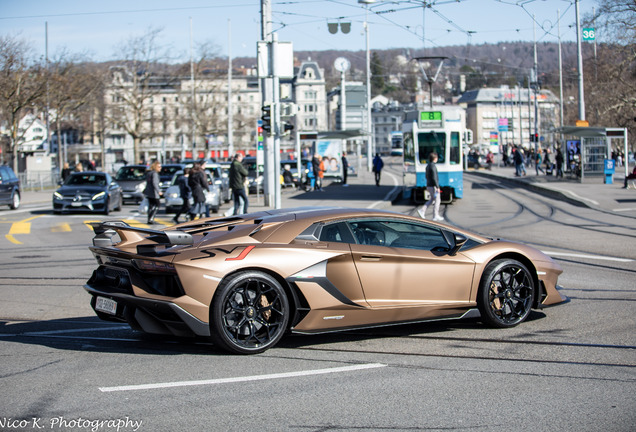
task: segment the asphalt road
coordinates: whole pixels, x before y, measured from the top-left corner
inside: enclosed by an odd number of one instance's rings
[[[488,179],[466,175],[464,199],[442,209],[448,222],[483,234],[526,242],[550,254],[565,270],[559,281],[571,302],[532,313],[529,320],[513,329],[497,330],[484,327],[478,320],[439,322],[315,336],[288,336],[275,348],[256,356],[229,356],[204,340],[170,339],[140,335],[124,325],[97,320],[89,305],[89,297],[82,287],[96,265],[87,248],[93,235],[85,222],[105,217],[88,215],[53,216],[45,206],[26,208],[20,213],[0,211],[0,357],[0,430],[172,431],[177,430],[228,431],[339,431],[492,430],[633,431],[636,426],[636,251],[633,246],[636,233],[634,219],[573,206]],[[380,206],[394,184],[388,169],[380,189],[370,184],[360,199],[334,198],[336,205]],[[329,192],[299,195],[294,201],[332,203]],[[114,216],[143,223],[130,205]],[[410,204],[401,202],[389,207],[400,212],[414,211]]]

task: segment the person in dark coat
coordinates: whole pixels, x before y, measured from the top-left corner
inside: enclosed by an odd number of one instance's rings
[[[161,169],[161,163],[156,159],[151,165],[146,175],[146,186],[144,190],[144,196],[148,199],[148,203],[147,224],[155,224],[154,219],[158,210],[160,203],[159,173]]]
[[[342,181],[342,185],[344,186],[348,186],[347,182],[347,178],[349,165],[346,155],[346,152],[343,152],[342,155],[341,159],[343,172]]]
[[[245,191],[245,184],[248,173],[247,169],[242,165],[243,156],[241,153],[237,153],[234,157],[229,170],[229,181],[233,196],[234,202],[234,214],[237,215],[247,213],[249,204],[247,195]],[[241,200],[243,200],[243,207],[241,210]]]
[[[563,154],[560,149],[561,148],[557,149],[557,153],[555,158],[556,162],[556,167],[557,171],[556,174],[557,178],[559,177],[563,178],[563,170],[564,158]]]
[[[381,158],[379,153],[375,153],[377,154],[373,160],[373,171],[375,174],[375,180],[376,186],[380,186],[381,172],[383,168],[384,164],[383,160]]]
[[[206,198],[205,193],[208,189],[208,182],[207,184],[205,173],[200,163],[195,162],[188,179],[188,184],[191,190],[193,201],[193,205],[190,211],[190,221],[198,218],[205,214],[205,206]]]
[[[189,214],[190,207],[191,190],[188,184],[189,176],[191,169],[185,167],[184,174],[179,177],[176,182],[179,187],[180,195],[183,201],[181,208],[177,212],[173,219],[174,223],[179,223],[179,218],[181,214]]]
[[[315,154],[311,161],[312,165],[312,169],[315,181],[314,190],[322,191],[322,180],[323,176],[321,176],[321,165],[322,159],[319,154]]]

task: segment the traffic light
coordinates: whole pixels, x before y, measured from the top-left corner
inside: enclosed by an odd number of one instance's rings
[[[288,131],[292,131],[294,129],[294,125],[290,123],[286,122],[284,122],[283,125],[283,132],[284,134],[288,132]]]
[[[261,117],[262,123],[262,129],[270,134],[271,130],[271,105],[266,105],[261,108],[263,113]]]

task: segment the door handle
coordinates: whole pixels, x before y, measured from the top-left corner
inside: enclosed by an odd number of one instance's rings
[[[380,261],[381,259],[381,257],[380,256],[362,255],[360,259],[362,261]]]

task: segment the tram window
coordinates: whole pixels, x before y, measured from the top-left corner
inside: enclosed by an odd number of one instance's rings
[[[449,157],[451,165],[455,165],[460,163],[460,136],[459,132],[451,132],[450,153]]]
[[[432,152],[436,152],[438,155],[438,163],[443,164],[446,158],[445,147],[446,145],[445,132],[420,132],[418,135],[419,157],[419,163],[427,163],[428,156]]]

